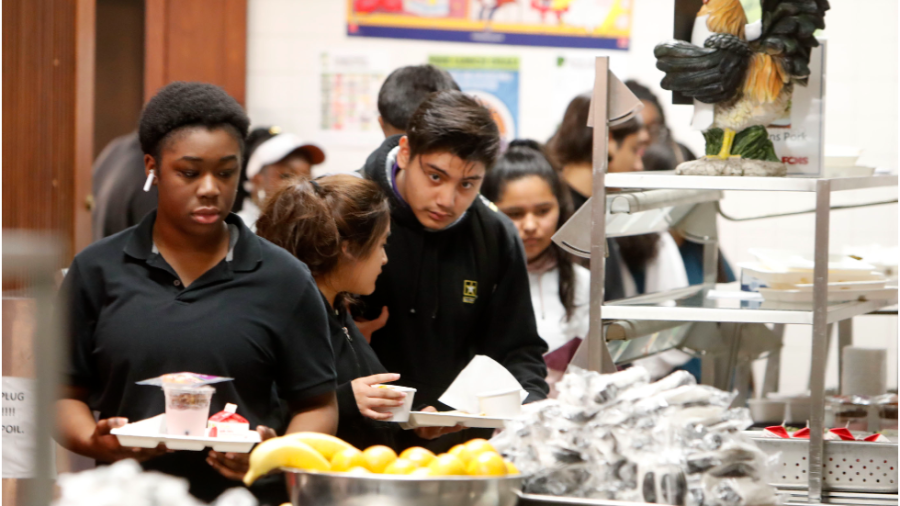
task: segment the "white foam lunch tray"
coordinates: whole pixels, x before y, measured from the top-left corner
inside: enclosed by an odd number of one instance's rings
[[[160,415],[111,430],[111,434],[115,435],[121,445],[125,447],[154,448],[163,443],[168,449],[173,450],[201,451],[208,447],[218,452],[243,453],[249,453],[255,444],[260,442],[261,438],[258,432],[249,430],[243,435],[231,435],[220,437],[194,437],[170,435],[166,433],[165,414]]]
[[[411,429],[423,427],[452,427],[457,425],[461,425],[470,428],[503,428],[506,419],[500,418],[466,414],[457,412],[427,412],[415,411],[410,413],[409,422],[400,425],[405,429]]]
[[[886,300],[896,298],[898,293],[896,287],[889,288],[867,289],[828,290],[828,302],[843,302],[859,300]],[[780,302],[813,302],[813,291],[808,289],[784,290],[765,288],[759,288],[759,292],[765,301]]]
[[[740,268],[748,274],[763,281],[771,287],[782,287],[812,284],[814,276],[813,270],[777,270],[769,268],[758,262],[738,263]],[[828,273],[829,281],[829,289],[845,287],[841,286],[833,286],[842,283],[886,281],[885,276],[874,269],[870,270],[844,269],[829,269]]]

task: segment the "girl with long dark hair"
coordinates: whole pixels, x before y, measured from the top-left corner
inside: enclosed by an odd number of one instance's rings
[[[551,371],[549,381],[553,382],[554,374],[561,374],[578,345],[571,340],[586,337],[588,329],[590,271],[574,262],[570,255],[552,242],[551,238],[558,228],[568,220],[574,210],[568,188],[551,165],[536,142],[527,140],[516,140],[511,143],[507,151],[487,174],[481,192],[514,222],[522,239],[528,264],[530,288],[539,334],[547,343],[549,352],[545,357]],[[562,357],[561,363],[556,363],[555,357]]]

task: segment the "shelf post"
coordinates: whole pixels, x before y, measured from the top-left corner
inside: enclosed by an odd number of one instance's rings
[[[843,349],[848,346],[852,346],[853,342],[853,319],[847,319],[838,322],[838,344],[837,349],[838,371],[838,391],[842,396],[846,393],[842,391],[843,383]]]
[[[609,57],[597,57],[595,61],[595,80],[592,98],[593,150],[592,178],[591,245],[590,323],[587,342],[588,362],[589,369],[603,373],[611,373],[617,370],[608,350],[602,328],[601,311],[604,297],[605,279],[605,268],[607,249],[606,232],[606,199],[605,178],[608,162],[608,141]]]
[[[779,348],[769,354],[766,362],[766,366],[762,388],[758,398],[766,398],[768,394],[778,392],[779,388],[780,378],[781,349],[783,346],[783,339],[785,328],[785,324],[775,324],[772,331],[778,339],[779,343]]]
[[[718,279],[718,242],[717,238],[713,239],[707,237],[707,241],[703,245],[703,284],[709,287],[714,287]]]
[[[814,267],[812,343],[810,385],[811,397],[809,457],[809,499],[811,503],[821,503],[823,486],[824,422],[824,399],[826,366],[829,341],[829,326],[827,322],[828,302],[828,270],[831,182],[826,179],[816,181],[815,246]]]

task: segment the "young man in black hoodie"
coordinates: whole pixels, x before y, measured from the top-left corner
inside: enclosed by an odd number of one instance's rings
[[[542,355],[548,349],[538,334],[532,308],[523,247],[513,224],[479,193],[484,174],[495,163],[500,147],[499,133],[488,109],[459,91],[441,91],[430,96],[410,118],[406,136],[391,136],[369,157],[363,170],[365,176],[381,185],[390,197],[392,212],[392,234],[386,249],[389,261],[378,280],[374,294],[364,299],[367,318],[376,318],[385,306],[390,312],[385,326],[372,335],[372,346],[388,370],[401,374],[400,384],[416,388],[415,405],[432,405],[448,410],[436,400],[476,354],[487,355],[506,367],[528,392],[528,402],[547,397],[546,370]],[[468,430],[456,437],[444,437],[430,444],[413,438],[407,444],[428,445],[439,452],[466,438],[482,437],[486,434]]]

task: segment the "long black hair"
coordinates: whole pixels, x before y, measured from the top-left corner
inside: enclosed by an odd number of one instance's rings
[[[558,229],[573,215],[573,205],[568,186],[563,183],[558,173],[552,166],[540,145],[532,140],[513,140],[507,150],[499,159],[494,167],[488,170],[480,192],[491,201],[501,200],[506,186],[509,182],[530,176],[538,176],[547,183],[558,202],[559,210]],[[551,243],[548,253],[555,259],[559,270],[559,297],[565,309],[567,321],[574,311],[574,270],[572,257],[555,243]]]

